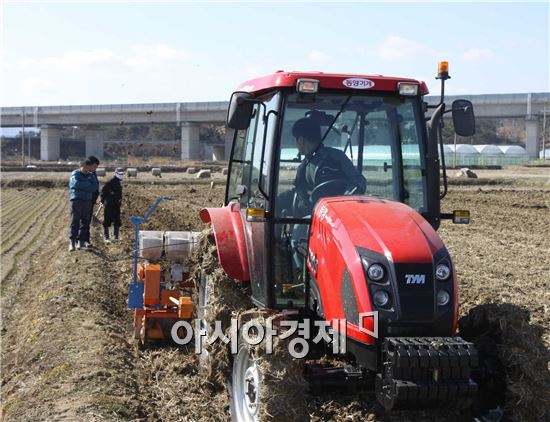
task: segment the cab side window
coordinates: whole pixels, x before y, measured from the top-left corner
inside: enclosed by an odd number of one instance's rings
[[[236,188],[242,179],[243,169],[244,150],[245,142],[246,130],[238,130],[235,135],[231,160],[231,168],[227,187],[226,200],[226,204],[232,200],[237,199]]]
[[[255,143],[252,161],[252,167],[250,183],[250,200],[249,204],[253,207],[260,207],[264,206],[264,196],[261,192],[260,187],[264,192],[269,194],[269,185],[270,169],[268,164],[271,160],[272,147],[277,125],[276,111],[280,100],[280,95],[276,93],[260,97],[265,106],[266,119],[263,116],[263,107],[258,108],[257,113],[261,115],[257,120],[257,124],[255,136]],[[264,147],[264,132],[265,134],[265,141],[266,145]],[[262,154],[263,156],[263,164],[262,161]]]
[[[255,106],[249,128],[245,130],[238,130],[235,136],[233,150],[231,160],[231,167],[228,184],[226,200],[226,204],[232,200],[239,199],[237,195],[237,185],[244,185],[247,191],[241,197],[239,201],[242,206],[246,207],[248,200],[252,167],[252,159],[253,147],[258,121],[258,106]]]

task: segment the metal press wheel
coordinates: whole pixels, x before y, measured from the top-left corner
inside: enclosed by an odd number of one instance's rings
[[[205,330],[207,335],[206,337],[202,337],[201,348],[201,352],[199,355],[199,361],[201,365],[205,365],[209,356],[207,339],[209,332],[209,326],[206,320],[208,313],[209,298],[211,279],[204,271],[201,271],[198,289],[198,302],[197,317],[199,320],[199,325],[201,330]]]
[[[199,370],[206,384],[215,390],[225,389],[227,385],[227,378],[231,369],[231,357],[229,346],[218,340],[209,345],[208,338],[214,333],[217,321],[223,333],[228,337],[232,318],[234,313],[252,306],[249,295],[236,281],[228,276],[220,265],[214,237],[212,230],[207,228],[202,234],[196,249],[195,264],[198,271],[194,274],[195,288],[193,295],[193,301],[195,305],[195,316],[199,321],[199,327],[206,332],[206,337],[201,337],[201,352],[198,357]]]

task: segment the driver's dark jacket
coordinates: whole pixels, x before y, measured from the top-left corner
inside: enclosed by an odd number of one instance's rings
[[[313,205],[311,202],[311,193],[315,187],[326,181],[342,179],[347,181],[346,192],[351,192],[355,189],[354,193],[363,194],[366,188],[366,179],[359,173],[350,160],[343,151],[333,148],[324,146],[322,142],[315,151],[307,154],[302,162],[298,167],[296,177],[294,182],[295,190],[298,196],[298,202],[299,214],[305,215],[310,213]]]

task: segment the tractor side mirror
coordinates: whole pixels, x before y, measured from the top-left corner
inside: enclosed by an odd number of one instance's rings
[[[227,126],[232,129],[239,130],[247,129],[249,127],[252,116],[253,108],[255,102],[252,94],[245,92],[234,92],[231,97],[227,117]]]
[[[455,130],[456,133],[461,136],[471,136],[475,134],[475,118],[473,109],[473,105],[470,101],[463,99],[459,99],[452,102],[452,117]]]

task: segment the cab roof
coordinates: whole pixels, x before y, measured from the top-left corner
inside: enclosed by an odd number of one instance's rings
[[[384,91],[397,92],[397,83],[402,82],[418,83],[421,96],[429,93],[428,89],[424,81],[407,78],[393,77],[378,75],[342,74],[328,73],[312,71],[306,72],[294,71],[290,72],[279,70],[272,74],[256,78],[242,83],[238,86],[237,91],[243,91],[258,94],[277,88],[288,87],[295,87],[298,79],[314,79],[319,81],[320,89],[339,89],[349,91]],[[360,89],[353,86],[353,80],[366,80],[371,82],[359,82]],[[347,81],[347,86],[343,81]]]

